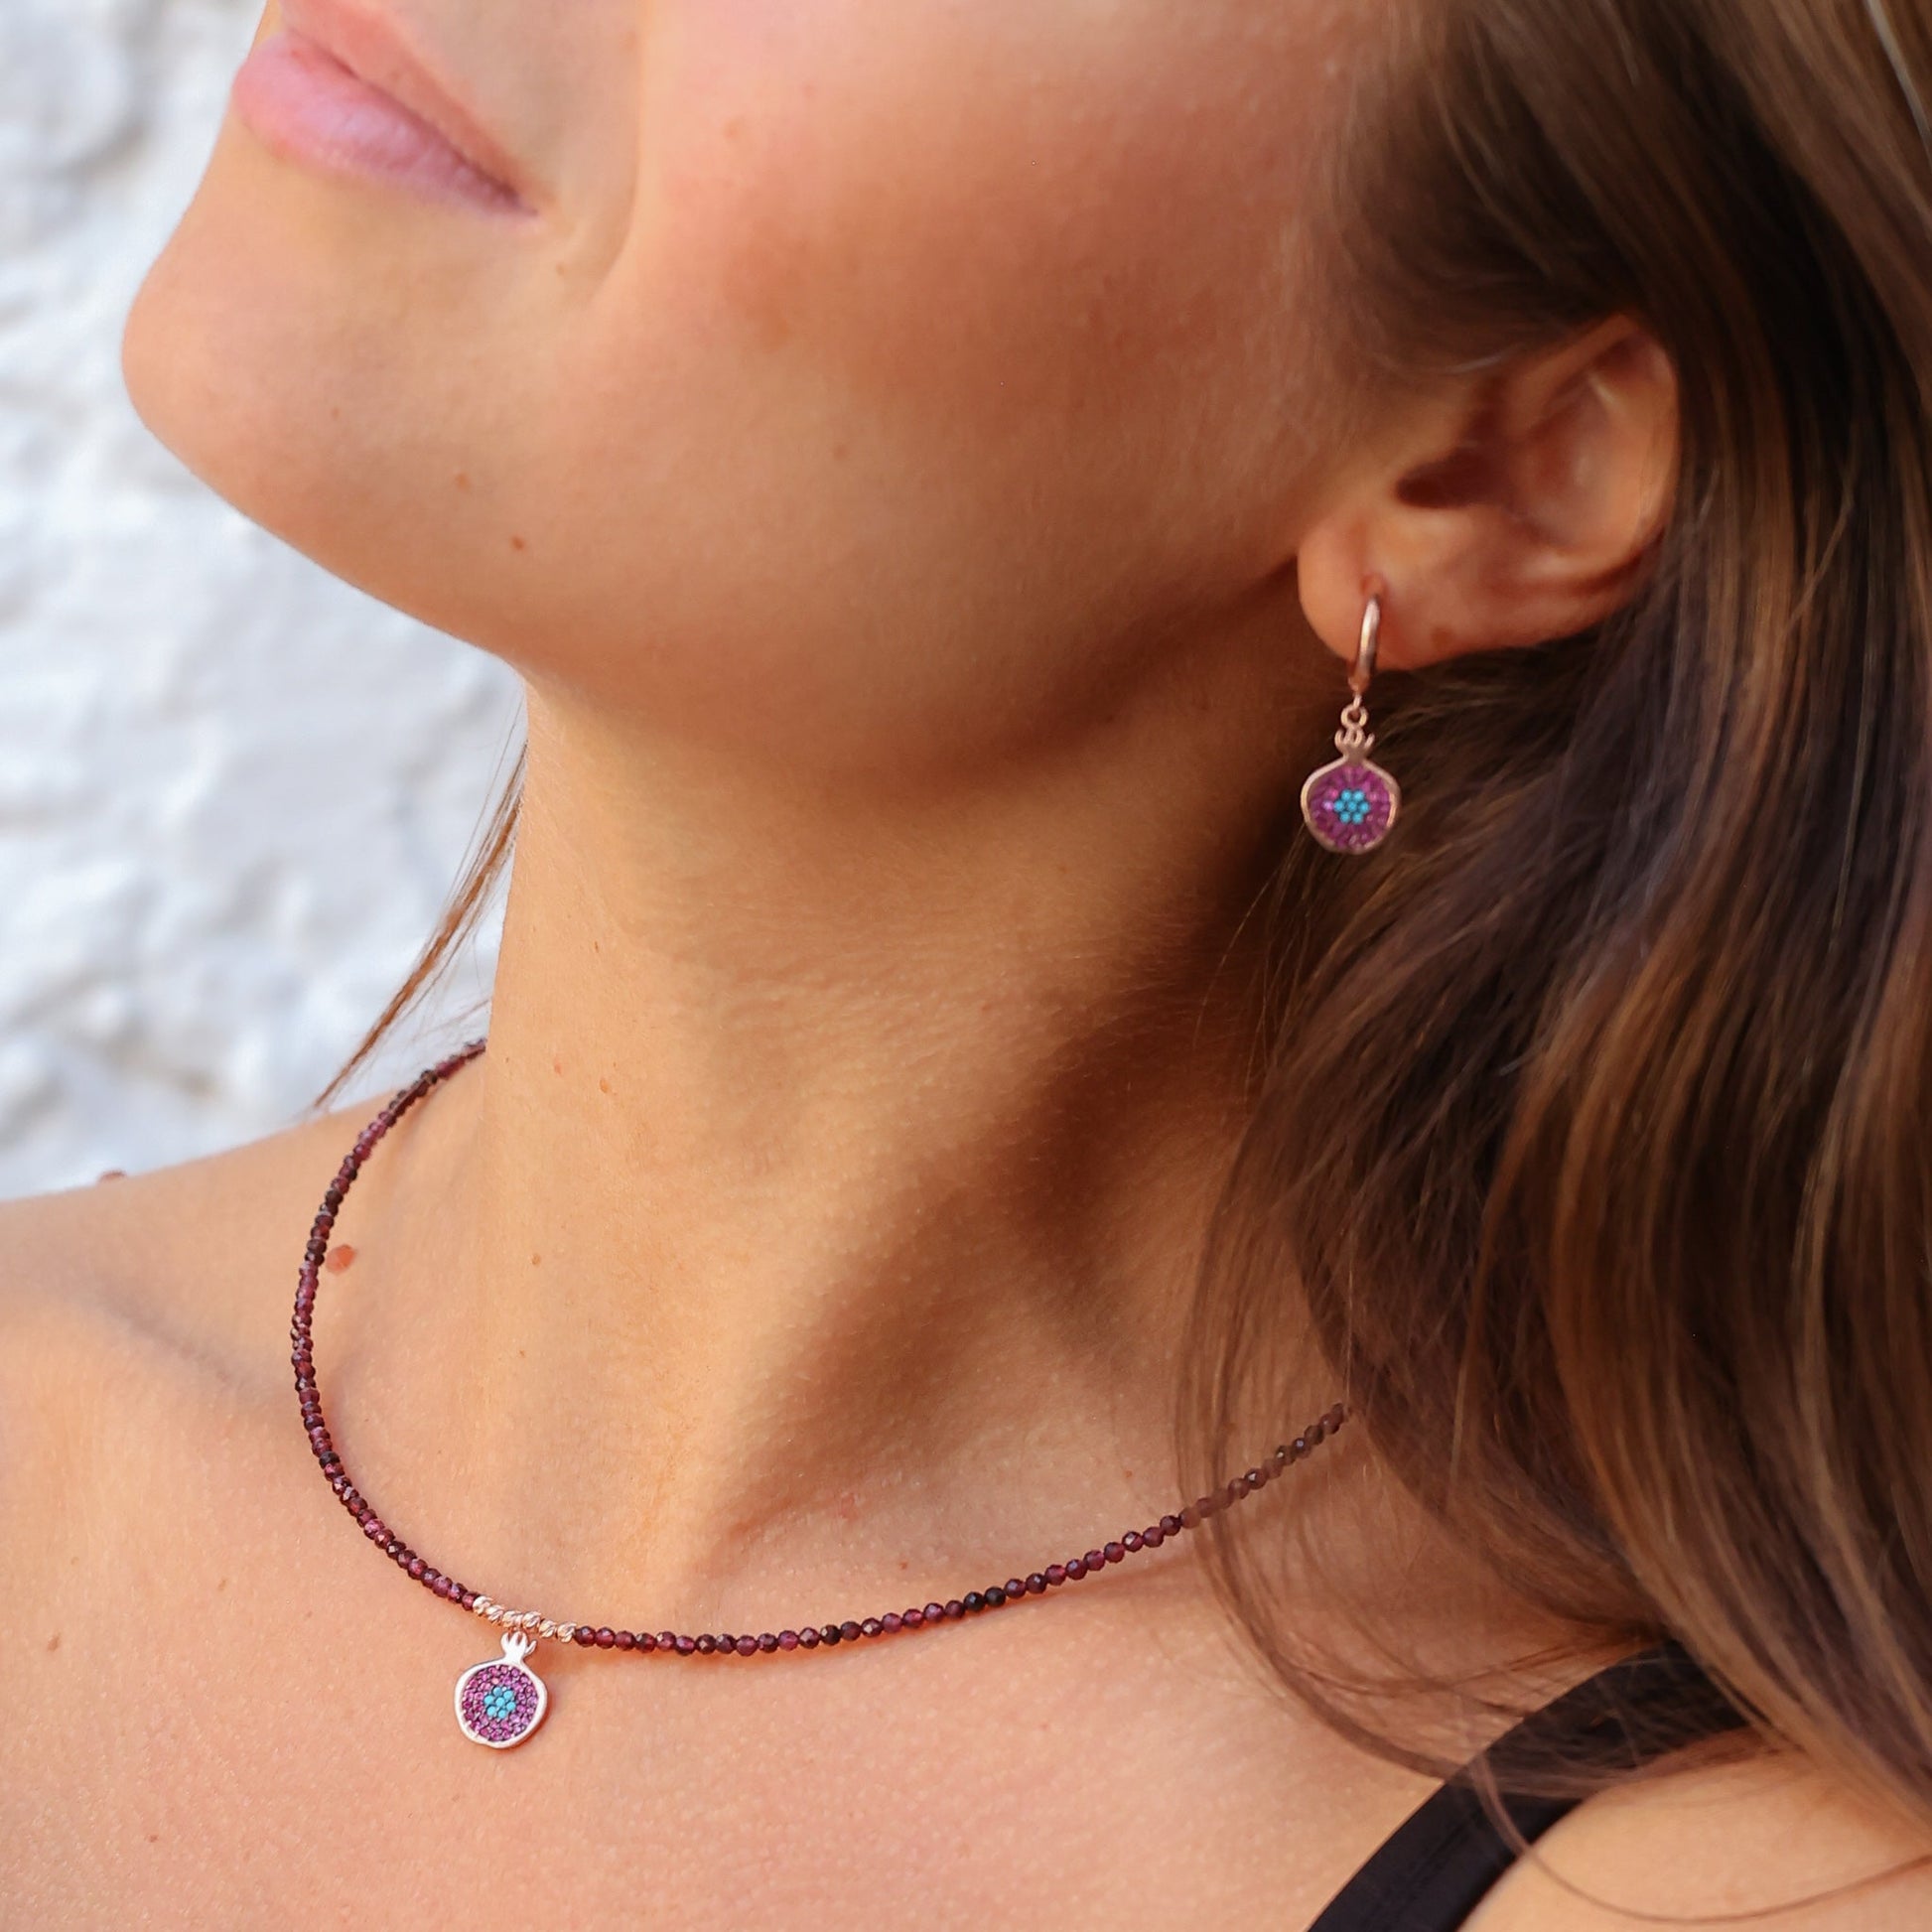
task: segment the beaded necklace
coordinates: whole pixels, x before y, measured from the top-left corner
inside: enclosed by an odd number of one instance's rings
[[[325,1479],[370,1543],[425,1588],[501,1628],[501,1656],[464,1670],[455,1687],[456,1719],[466,1737],[493,1749],[509,1748],[531,1736],[548,1709],[549,1691],[526,1661],[542,1639],[589,1649],[681,1657],[737,1657],[804,1651],[958,1622],[1092,1575],[1179,1535],[1263,1486],[1339,1429],[1348,1411],[1338,1403],[1259,1465],[1159,1522],[1028,1575],[918,1607],[760,1635],[649,1633],[552,1619],[533,1610],[512,1609],[439,1572],[403,1541],[352,1484],[324,1417],[313,1356],[313,1313],[323,1265],[338,1213],[353,1181],[379,1142],[419,1100],[485,1049],[481,1038],[421,1074],[365,1126],[327,1189],[305,1250],[294,1307],[291,1359],[303,1426]]]

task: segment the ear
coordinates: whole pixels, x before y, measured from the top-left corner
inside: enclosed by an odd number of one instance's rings
[[[1607,618],[1631,596],[1672,509],[1678,463],[1678,387],[1671,361],[1641,324],[1617,317],[1557,347],[1517,359],[1399,419],[1389,436],[1348,466],[1305,532],[1297,557],[1301,599],[1311,626],[1337,656],[1353,659],[1368,595],[1383,597],[1381,662],[1408,669],[1477,650],[1529,645],[1575,634]]]

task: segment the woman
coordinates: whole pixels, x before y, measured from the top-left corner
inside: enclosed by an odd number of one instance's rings
[[[1047,1918],[1079,1926],[1577,1929],[1779,1907],[1790,1931],[1932,1923],[1932,11],[1920,0],[945,0],[526,4],[286,0],[264,19],[197,198],[134,307],[124,359],[143,417],[216,491],[347,580],[510,661],[529,687],[528,767],[486,1055],[452,1058],[365,1131],[369,1102],[207,1162],[6,1210],[4,1533],[16,1639],[5,1813],[13,1923],[873,1926]]]

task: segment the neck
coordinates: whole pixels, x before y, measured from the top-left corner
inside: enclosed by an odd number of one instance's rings
[[[777,780],[718,754],[667,745],[554,692],[532,693],[528,777],[486,1055],[418,1111],[361,1238],[396,1257],[395,1279],[349,1364],[401,1469],[423,1467],[405,1416],[417,1416],[460,1491],[450,1553],[575,1605],[637,1603],[693,1616],[799,1579],[818,1551],[851,1592],[1034,1568],[1155,1519],[1180,1502],[1171,1449],[1178,1340],[1207,1219],[1240,1133],[1255,1059],[1255,967],[1241,926],[1297,774],[1284,763],[1298,721],[1279,699],[1218,693],[1211,708],[1157,691],[992,778],[889,794]]]

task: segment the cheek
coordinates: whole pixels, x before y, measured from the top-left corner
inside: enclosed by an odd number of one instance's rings
[[[1182,10],[1132,0],[1101,23],[1090,6],[1057,0],[989,0],[971,9],[872,0],[737,0],[723,6],[670,5],[651,57],[658,87],[646,104],[644,180],[656,197],[640,235],[646,291],[751,355],[797,355],[875,407],[999,423],[1049,408],[1063,434],[1083,416],[1132,414],[1138,394],[1212,369],[1238,381],[1225,353],[1283,294],[1281,239],[1296,207],[1304,119],[1283,101],[1279,67],[1264,84],[1243,35],[1213,0]]]
[[[578,675],[698,716],[907,743],[1066,715],[1115,682],[1134,643],[1279,566],[1295,420],[1281,376],[1308,325],[1292,245],[1327,83],[1252,38],[1246,4],[1121,0],[1103,24],[1090,0],[984,0],[971,11],[927,0],[788,0],[786,5],[662,0],[644,50],[637,201],[621,243],[550,356],[551,434],[531,489],[584,608],[566,625]],[[627,629],[596,612],[637,614]]]

